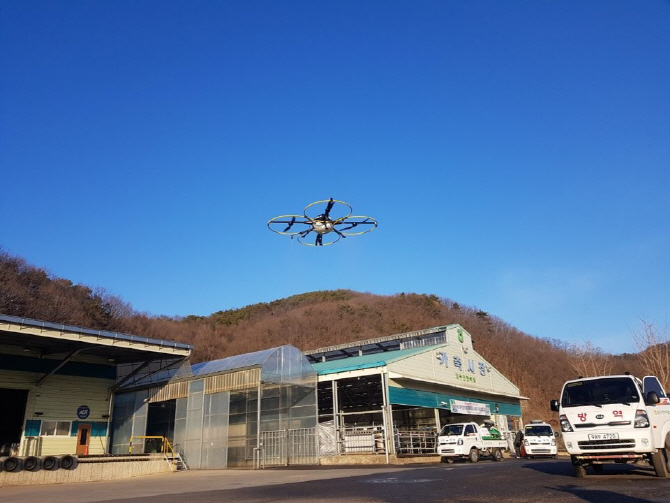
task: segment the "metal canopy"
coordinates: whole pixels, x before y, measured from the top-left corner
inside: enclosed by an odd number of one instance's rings
[[[0,345],[20,348],[26,356],[43,357],[61,356],[65,358],[76,351],[85,351],[86,356],[95,356],[104,358],[115,363],[125,363],[149,361],[160,358],[182,358],[190,356],[193,347],[187,344],[112,332],[99,331],[0,314]]]

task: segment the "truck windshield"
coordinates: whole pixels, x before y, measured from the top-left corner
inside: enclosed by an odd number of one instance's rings
[[[633,380],[627,377],[612,377],[570,382],[564,388],[561,403],[562,407],[573,407],[587,405],[601,406],[605,404],[614,403],[630,404],[639,402],[640,399],[638,389]]]
[[[553,432],[551,427],[546,425],[543,426],[539,425],[537,426],[527,426],[525,429],[525,436],[546,436],[551,437],[553,436]]]
[[[463,425],[447,425],[442,428],[442,429],[439,435],[442,436],[460,436],[463,432]]]

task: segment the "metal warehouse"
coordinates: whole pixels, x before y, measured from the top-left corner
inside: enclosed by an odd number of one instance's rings
[[[492,419],[500,431],[507,434],[519,427],[521,419],[521,399],[519,389],[474,350],[471,335],[459,325],[455,324],[352,343],[321,348],[305,352],[318,374],[318,398],[322,456],[345,456],[349,454],[384,455],[387,463],[391,457],[434,454],[436,434],[444,424],[470,421],[481,422],[485,419]]]
[[[195,469],[350,462],[394,462],[402,456],[435,455],[435,435],[444,424],[492,419],[504,434],[521,427],[521,400],[519,389],[474,350],[470,334],[459,325],[449,325],[302,352],[290,344],[204,363],[190,365],[191,345],[0,315],[0,396],[4,415],[0,427],[0,456],[33,457],[72,455],[83,461],[94,455],[106,455],[105,462],[134,460],[146,455],[163,460],[169,446],[172,464]],[[10,476],[1,472],[0,485]]]
[[[0,422],[0,456],[42,456],[66,454],[103,454],[109,452],[108,444],[114,393],[123,387],[127,380],[118,377],[117,370],[124,367],[164,369],[185,360],[190,356],[192,347],[186,344],[102,331],[97,331],[4,315],[0,315],[0,400],[3,416]]]

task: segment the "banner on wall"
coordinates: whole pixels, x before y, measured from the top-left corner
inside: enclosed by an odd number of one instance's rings
[[[476,415],[481,415],[490,416],[490,409],[489,404],[464,401],[459,400],[451,399],[451,411],[454,413]]]

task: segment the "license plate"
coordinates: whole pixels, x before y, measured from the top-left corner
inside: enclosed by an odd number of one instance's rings
[[[600,434],[589,434],[588,436],[589,440],[616,440],[620,439],[618,433],[604,433]]]

